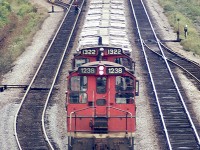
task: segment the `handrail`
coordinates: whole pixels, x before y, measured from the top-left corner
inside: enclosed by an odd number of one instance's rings
[[[92,108],[90,109],[94,109],[97,107],[88,107],[74,111],[70,113],[70,130],[69,141],[69,145],[72,146],[71,143],[71,137],[73,136],[71,136],[72,122],[72,115],[78,112],[89,109]]]
[[[78,112],[83,111],[88,109],[92,109],[96,110],[96,107],[88,107],[74,111],[70,113],[70,119],[69,128],[70,132],[69,139],[69,145],[72,146],[71,144],[71,140],[72,134],[71,136],[72,124],[72,115],[77,113]],[[110,109],[111,108],[125,113],[130,115],[131,120],[133,117],[132,113],[128,111],[120,109],[121,108],[118,108],[114,107],[110,106],[105,107]],[[131,139],[130,146],[134,145],[133,144],[132,141],[133,135],[131,131]],[[126,116],[127,118],[127,115]],[[126,131],[127,133],[127,130]]]
[[[133,116],[132,113],[128,111],[122,110],[122,109],[110,106],[107,106],[107,108],[111,108],[125,113],[128,114],[126,113],[130,114],[132,120]],[[132,131],[131,133],[131,141],[130,139],[131,143],[130,141],[130,147],[134,146],[133,145],[132,139],[133,137]]]

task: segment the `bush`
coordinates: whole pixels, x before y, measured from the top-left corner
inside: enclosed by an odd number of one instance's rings
[[[11,8],[9,3],[5,1],[4,1],[0,3],[0,29],[7,23],[9,22],[8,17],[11,12]]]
[[[1,1],[3,2],[0,2],[1,6],[5,6],[7,9],[7,10],[11,11],[11,7],[9,2],[5,0]]]
[[[171,26],[175,28],[174,29],[175,33],[178,29],[178,23],[177,19],[180,19],[179,23],[179,27],[182,40],[183,39],[181,43],[186,51],[192,51],[195,53],[200,54],[200,41],[198,40],[200,36],[200,31],[198,25],[199,27],[200,19],[200,1],[198,0],[173,0],[159,0],[160,5],[163,7],[165,12],[167,16]],[[185,40],[184,33],[184,26],[187,25],[188,25],[188,36]]]
[[[24,51],[27,45],[29,45],[35,32],[38,30],[43,21],[47,16],[48,15],[47,10],[41,9],[39,9],[39,13],[37,13],[37,7],[30,4],[28,0],[0,0],[0,37],[1,41],[0,54],[0,82],[1,80],[1,74],[5,73],[13,66],[11,66],[13,61]]]
[[[170,11],[174,11],[174,7],[170,5],[165,5],[164,7],[164,11],[167,11],[165,12]]]
[[[23,6],[22,4],[17,14],[20,16],[23,16],[28,14],[29,13],[33,12],[33,10],[34,10],[32,6],[27,4],[23,4]]]

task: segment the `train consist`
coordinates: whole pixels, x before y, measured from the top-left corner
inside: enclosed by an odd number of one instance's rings
[[[90,3],[90,7],[80,39],[78,52],[74,56],[72,63],[72,69],[69,73],[67,80],[66,104],[67,116],[68,144],[68,149],[71,150],[96,150],[113,149],[128,150],[133,149],[134,137],[134,133],[136,129],[136,107],[135,103],[139,90],[138,91],[139,84],[134,74],[135,63],[131,58],[131,51],[125,29],[124,8],[123,1],[119,0],[95,0]],[[111,26],[113,22],[117,23],[118,20],[118,26]],[[116,19],[116,14],[119,18],[119,20]],[[91,20],[94,20],[93,24],[91,24]],[[119,36],[115,35],[119,32]]]

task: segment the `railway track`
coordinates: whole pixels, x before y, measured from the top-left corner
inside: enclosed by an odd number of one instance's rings
[[[74,37],[73,33],[82,9],[84,5],[85,0],[79,0],[79,12],[76,11],[75,6],[71,5],[69,6],[67,11],[59,28],[48,49],[32,80],[26,91],[24,96],[21,102],[20,107],[15,118],[15,135],[19,149],[52,149],[55,147],[51,143],[45,131],[44,122],[44,115],[48,101],[51,95],[56,80],[63,61],[63,59],[68,52],[67,51],[71,48]]]
[[[183,70],[189,77],[190,78],[192,79],[195,86],[200,90],[200,65],[192,61],[185,58],[174,52],[163,44],[161,43],[162,48],[164,51],[166,58],[167,56],[168,61],[174,64]]]
[[[179,68],[184,71],[184,72],[192,81],[195,86],[200,90],[200,65],[195,62],[189,60],[184,57],[183,57],[178,54],[174,52],[163,44],[161,43],[160,43],[162,47],[162,49],[163,49],[168,62],[172,65],[174,65],[178,67]],[[144,43],[147,48],[153,52],[161,57],[163,56],[152,49],[148,47],[149,46]]]
[[[135,18],[138,36],[140,40],[140,45],[143,51],[145,59],[154,93],[154,97],[159,113],[159,120],[158,122],[162,128],[162,133],[166,139],[161,143],[164,150],[165,149],[200,149],[200,141],[198,133],[193,121],[188,110],[186,106],[185,99],[187,99],[179,88],[178,82],[175,77],[171,67],[168,62],[168,60],[172,60],[178,64],[182,65],[182,62],[187,60],[179,61],[183,59],[177,57],[175,54],[171,55],[165,51],[158,38],[157,37],[147,11],[142,0],[130,0],[130,5],[132,9],[134,18]],[[191,64],[190,62],[187,67],[190,68]],[[151,49],[152,51],[148,50]],[[169,57],[169,59],[166,58]]]

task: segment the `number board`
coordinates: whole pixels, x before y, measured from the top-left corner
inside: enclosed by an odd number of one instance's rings
[[[121,48],[110,48],[107,50],[107,54],[110,55],[121,55],[123,53]]]
[[[96,74],[97,70],[97,68],[95,67],[79,67],[78,69],[78,73],[81,74]]]
[[[106,69],[106,73],[109,74],[123,74],[125,72],[125,68],[123,67],[107,67]]]
[[[81,52],[82,55],[97,55],[97,50],[95,49],[82,49]]]

